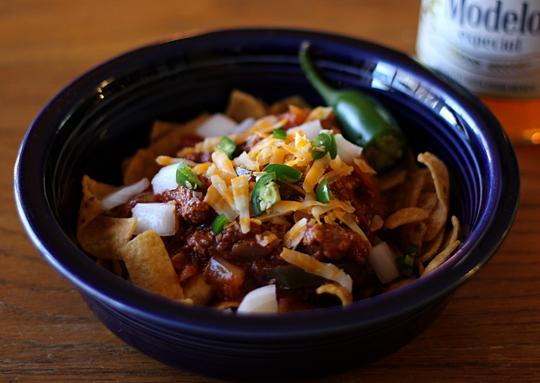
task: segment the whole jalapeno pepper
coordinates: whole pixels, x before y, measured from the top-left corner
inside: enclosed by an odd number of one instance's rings
[[[353,143],[362,147],[364,155],[369,164],[378,172],[383,172],[396,166],[404,157],[407,147],[407,142],[394,117],[375,99],[357,90],[340,90],[332,88],[318,74],[308,54],[310,43],[305,40],[301,45],[298,57],[302,68],[308,80],[329,106],[333,107],[334,113],[339,123],[343,136]]]

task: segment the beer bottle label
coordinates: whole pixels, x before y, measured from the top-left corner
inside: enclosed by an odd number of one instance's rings
[[[421,11],[416,48],[418,60],[453,78],[477,94],[508,98],[534,98],[540,96],[540,0],[422,0]]]

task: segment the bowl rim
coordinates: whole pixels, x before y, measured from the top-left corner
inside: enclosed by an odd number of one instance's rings
[[[459,85],[434,73],[423,72],[427,69],[405,54],[369,41],[326,32],[280,28],[240,28],[182,33],[123,53],[91,69],[70,83],[49,102],[32,123],[21,144],[15,166],[14,179],[15,199],[20,218],[32,242],[52,266],[85,294],[127,315],[160,324],[169,329],[215,337],[219,339],[273,339],[277,336],[299,339],[315,336],[330,336],[382,322],[398,315],[407,315],[424,306],[450,294],[458,287],[471,278],[493,255],[506,237],[516,214],[519,198],[519,169],[513,148],[497,120],[479,100]],[[339,307],[300,312],[265,315],[233,315],[210,308],[198,306],[187,307],[139,288],[113,275],[107,276],[68,238],[51,213],[45,193],[40,193],[38,197],[29,195],[31,190],[45,191],[44,181],[38,165],[30,163],[29,156],[44,157],[46,153],[37,140],[40,135],[51,135],[49,125],[62,120],[66,105],[71,107],[95,82],[111,71],[124,67],[134,58],[151,56],[163,49],[178,48],[185,44],[207,39],[219,38],[238,41],[248,35],[252,38],[266,38],[285,39],[292,36],[335,43],[368,50],[384,57],[394,57],[411,72],[422,73],[429,83],[452,99],[469,106],[468,120],[482,126],[488,123],[495,127],[481,137],[492,152],[490,167],[507,176],[507,182],[498,182],[490,198],[489,208],[494,212],[485,227],[490,230],[479,234],[477,243],[465,242],[455,254],[452,261],[414,283],[344,308]],[[444,272],[444,284],[437,283],[437,276]],[[368,316],[363,315],[369,309]]]

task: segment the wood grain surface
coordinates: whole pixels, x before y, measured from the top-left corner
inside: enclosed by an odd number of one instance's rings
[[[90,312],[75,289],[49,265],[29,241],[18,218],[13,198],[13,168],[18,148],[29,125],[50,99],[74,78],[101,62],[135,47],[186,31],[227,27],[264,26],[307,28],[340,33],[377,42],[413,54],[420,0],[315,0],[251,0],[166,0],[162,1],[122,0],[71,1],[67,0],[0,0],[0,343],[0,382],[211,382],[215,380],[164,366],[141,354],[118,340]],[[324,379],[319,382],[540,382],[540,249],[538,242],[540,231],[540,146],[516,147],[521,169],[522,193],[518,215],[507,239],[493,259],[469,282],[460,288],[442,315],[418,338],[396,353],[374,364],[340,375]]]

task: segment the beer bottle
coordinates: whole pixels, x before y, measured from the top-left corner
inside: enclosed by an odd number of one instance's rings
[[[422,0],[416,47],[416,54],[420,61],[456,80],[480,97],[500,121],[513,143],[540,143],[540,0]]]

